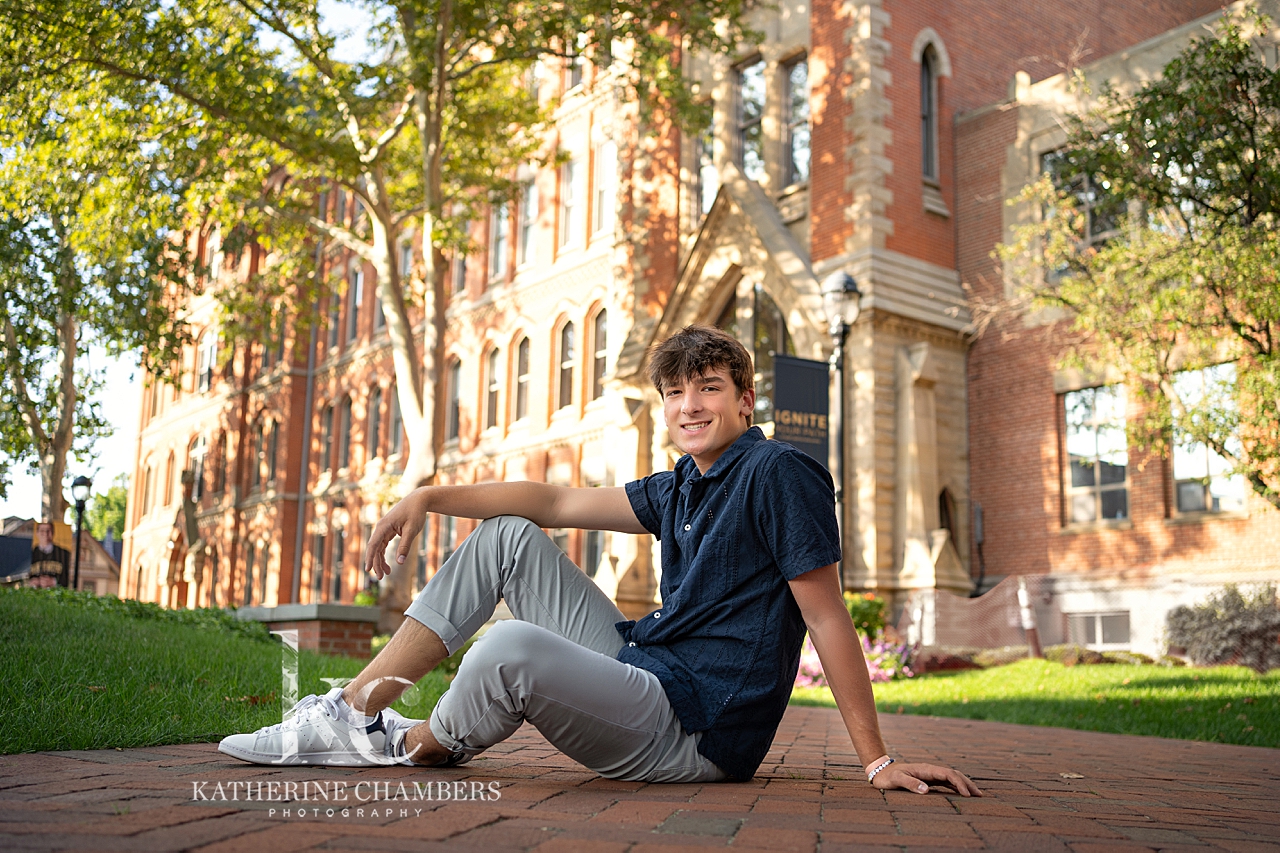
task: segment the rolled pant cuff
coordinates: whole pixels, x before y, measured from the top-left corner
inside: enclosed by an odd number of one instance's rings
[[[463,636],[455,625],[446,617],[425,604],[419,595],[404,612],[406,617],[414,619],[435,633],[444,645],[450,656],[465,644],[467,638]]]

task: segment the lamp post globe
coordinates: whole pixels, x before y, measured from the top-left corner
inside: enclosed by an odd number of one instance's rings
[[[71,487],[72,495],[75,501],[77,521],[76,525],[75,544],[74,566],[72,584],[72,589],[79,589],[79,572],[81,532],[83,525],[83,516],[86,502],[90,494],[92,482],[88,477],[81,475],[74,480]]]

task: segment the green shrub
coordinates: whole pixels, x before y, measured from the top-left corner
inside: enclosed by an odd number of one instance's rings
[[[1246,596],[1235,584],[1228,584],[1204,603],[1193,607],[1181,606],[1169,612],[1166,625],[1169,644],[1184,648],[1189,658],[1198,665],[1207,666],[1235,663],[1262,673],[1280,667],[1280,608],[1277,604],[1276,589],[1273,584],[1262,584]]]
[[[844,596],[845,603],[856,629],[865,636],[871,638],[877,637],[883,632],[886,622],[885,614],[886,608],[885,602],[872,593],[854,593],[845,591]]]
[[[353,604],[359,606],[377,606],[379,602],[377,588],[362,590],[354,595]]]

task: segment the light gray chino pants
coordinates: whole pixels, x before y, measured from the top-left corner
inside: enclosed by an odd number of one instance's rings
[[[526,719],[559,750],[604,777],[632,781],[669,782],[721,781],[726,774],[696,751],[700,735],[686,734],[657,678],[647,671],[615,659],[623,644],[614,624],[626,618],[599,588],[531,521],[504,515],[483,521],[428,583],[405,614],[434,631],[453,654],[490,619],[499,600],[505,600],[515,619],[496,623],[468,652],[451,686],[436,706],[430,721],[431,731],[442,747],[475,755],[508,738]]]

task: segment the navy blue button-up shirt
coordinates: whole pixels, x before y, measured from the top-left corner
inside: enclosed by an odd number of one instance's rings
[[[657,675],[686,731],[703,733],[698,750],[734,779],[749,779],[764,759],[787,704],[797,670],[805,627],[787,581],[840,559],[832,479],[816,461],[788,444],[769,440],[754,426],[730,446],[702,476],[689,455],[679,460],[674,471],[660,472],[625,486],[637,519],[662,542],[661,608],[641,620],[617,623],[625,643],[617,658]]]

